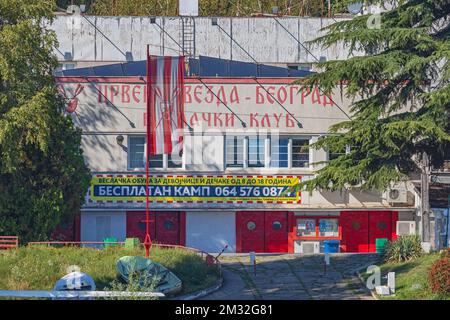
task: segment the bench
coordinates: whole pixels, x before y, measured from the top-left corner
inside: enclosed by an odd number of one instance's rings
[[[5,249],[18,248],[19,243],[18,238],[17,236],[0,236],[0,249]]]

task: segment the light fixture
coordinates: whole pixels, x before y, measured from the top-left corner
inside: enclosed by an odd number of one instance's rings
[[[116,141],[119,146],[122,146],[124,141],[124,137],[123,135],[120,135],[116,136]]]
[[[217,17],[212,17],[211,20],[212,25],[214,26],[218,25],[218,21]]]
[[[155,24],[156,22],[156,17],[152,16],[154,17],[150,17],[150,22],[151,24]]]
[[[277,15],[279,11],[279,10],[278,6],[273,6],[272,9],[272,14]]]

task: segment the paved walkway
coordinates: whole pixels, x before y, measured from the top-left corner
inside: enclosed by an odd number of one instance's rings
[[[265,255],[256,257],[257,265],[256,276],[253,272],[253,267],[249,265],[249,257],[234,255],[220,257],[224,272],[224,285],[220,290],[203,298],[205,300],[245,300],[254,299],[259,300],[272,299],[293,300],[330,299],[334,300],[351,299],[364,300],[373,298],[355,275],[355,271],[374,263],[380,258],[375,254],[339,254],[330,256],[330,265],[324,272],[324,255]]]

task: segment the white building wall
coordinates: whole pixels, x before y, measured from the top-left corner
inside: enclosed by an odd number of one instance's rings
[[[212,25],[210,17],[195,17],[195,54],[226,59],[254,62],[236,43],[243,47],[259,63],[275,64],[304,63],[314,62],[322,57],[328,60],[339,59],[345,59],[349,53],[343,45],[334,45],[325,50],[305,43],[323,34],[320,29],[336,21],[345,20],[341,18],[322,18],[282,17],[277,20],[305,46],[307,50],[285,31],[273,18],[263,17],[217,17],[219,27]],[[156,24],[150,23],[150,17],[135,17],[125,16],[119,17],[97,16],[57,16],[51,26],[56,32],[59,44],[59,49],[62,53],[69,52],[79,67],[91,64],[95,62],[125,62],[124,52],[131,52],[134,61],[145,60],[146,46],[150,44],[150,53],[156,55],[181,55],[181,49],[171,38],[181,44],[180,37],[180,17],[156,17]],[[55,53],[60,61],[64,60],[63,56],[55,49]],[[111,42],[115,44],[120,50],[114,47]],[[102,36],[99,30],[106,36]]]

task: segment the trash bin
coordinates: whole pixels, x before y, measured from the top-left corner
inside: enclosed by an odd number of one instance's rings
[[[117,246],[118,244],[114,242],[118,242],[117,238],[113,237],[103,238],[104,247]]]
[[[324,243],[324,253],[337,253],[339,252],[339,248],[340,242],[339,240],[326,240],[322,243]]]
[[[388,242],[388,239],[386,238],[377,238],[375,239],[376,253],[384,253],[385,248]]]
[[[124,246],[126,248],[135,248],[139,246],[140,245],[140,241],[139,238],[126,238]]]

